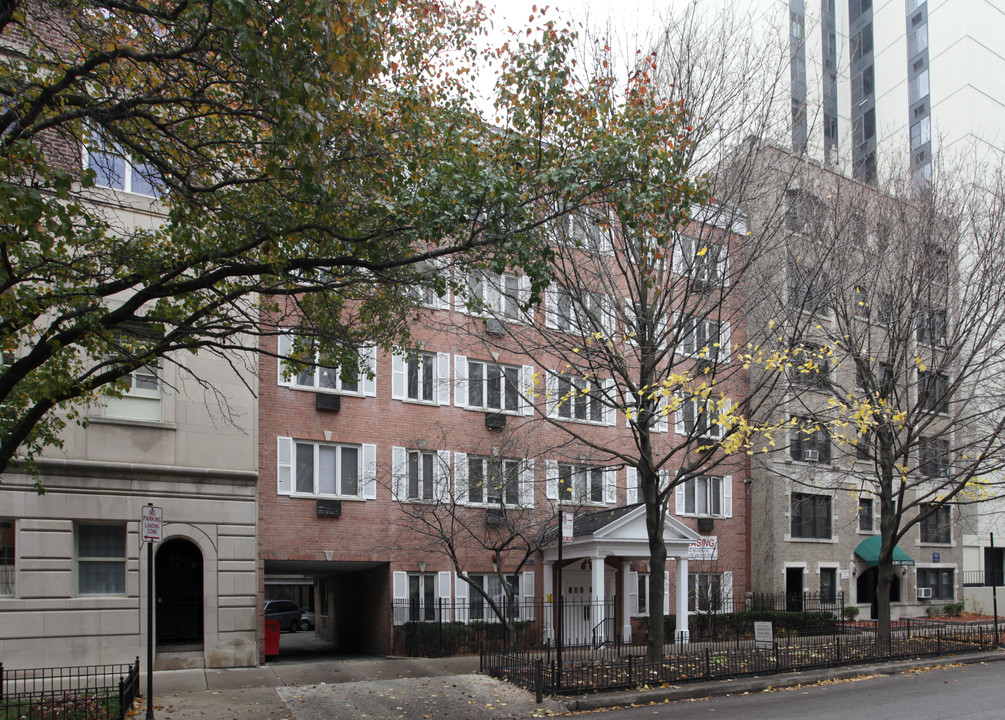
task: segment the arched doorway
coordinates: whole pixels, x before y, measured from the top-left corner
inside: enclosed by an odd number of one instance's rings
[[[878,567],[869,567],[858,576],[856,591],[856,601],[860,604],[870,603],[871,608],[871,619],[877,619],[877,601],[876,590],[878,582]],[[891,578],[890,599],[891,603],[901,601],[901,584],[899,574],[894,572]]]
[[[169,646],[203,646],[203,559],[199,548],[187,539],[175,538],[163,542],[157,551],[155,559],[156,633],[156,645],[159,649]]]

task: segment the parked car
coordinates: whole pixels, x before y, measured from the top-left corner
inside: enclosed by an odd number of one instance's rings
[[[281,629],[286,629],[291,632],[295,632],[300,628],[301,616],[301,610],[297,604],[288,600],[267,600],[265,603],[265,619],[279,619]]]
[[[315,613],[307,610],[301,609],[301,617],[299,629],[303,631],[315,630]]]

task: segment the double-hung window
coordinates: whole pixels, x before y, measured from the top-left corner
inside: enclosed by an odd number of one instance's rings
[[[949,384],[948,376],[944,373],[936,371],[920,371],[918,382],[919,403],[924,410],[942,413],[946,412],[945,404],[947,399]]]
[[[125,594],[126,554],[126,527],[121,524],[89,524],[81,523],[76,526],[77,558],[77,589],[79,595],[98,594]]]
[[[467,502],[474,504],[503,505],[512,507],[520,504],[521,461],[513,459],[506,459],[468,456],[468,467]]]
[[[358,367],[346,368],[343,372],[336,364],[326,361],[323,356],[309,349],[314,343],[308,343],[311,365],[296,374],[289,372],[284,359],[291,357],[293,352],[293,335],[284,333],[278,336],[279,374],[279,384],[285,386],[327,392],[337,392],[343,394],[358,394],[375,397],[376,390],[373,372],[376,366],[376,347],[370,346],[359,349],[360,358]],[[360,367],[367,371],[360,374]]]
[[[98,134],[93,133],[86,151],[87,167],[94,172],[96,185],[154,198],[160,197],[161,193],[157,180],[157,171],[150,165],[128,160],[125,152],[116,146],[105,143]]]
[[[13,521],[3,520],[0,524],[0,596],[13,596],[15,591],[15,527]]]
[[[724,605],[723,573],[688,573],[688,612],[714,613],[723,611]]]
[[[794,351],[791,372],[791,382],[796,385],[811,388],[821,388],[826,386],[830,371],[829,353],[825,347],[816,344],[806,343]]]
[[[481,588],[492,600],[504,616],[509,616],[509,605],[510,599],[498,575],[494,574],[470,574],[469,580],[472,587],[468,588],[469,605],[469,620],[481,620],[494,621],[499,619],[480,592],[474,588]],[[510,590],[513,604],[514,617],[520,618],[520,603],[521,597],[519,575],[507,575],[505,581]]]
[[[793,460],[807,462],[831,463],[831,442],[829,430],[823,425],[809,418],[803,417],[794,417],[792,426],[790,430],[790,456]]]
[[[682,273],[688,275],[696,290],[703,290],[718,286],[726,281],[726,269],[727,251],[725,246],[719,243],[681,235],[679,242],[683,267]]]
[[[731,477],[705,476],[698,476],[686,480],[675,488],[676,510],[677,515],[708,517],[731,517],[732,492],[731,483]]]
[[[432,621],[436,619],[436,575],[423,573],[408,573],[409,621]]]
[[[729,360],[730,342],[730,334],[729,323],[722,322],[712,319],[698,319],[689,317],[684,319],[681,343],[681,348],[685,354],[710,362],[725,362]]]
[[[394,496],[398,501],[431,502],[444,502],[449,500],[449,451],[431,451],[398,447],[392,447],[392,471]]]
[[[605,294],[580,287],[573,290],[563,285],[555,283],[546,293],[546,326],[551,329],[591,336],[598,332],[608,337],[613,331],[613,319],[609,300]]]
[[[921,474],[927,477],[944,477],[948,475],[950,454],[949,442],[946,438],[921,437],[919,443],[919,452],[920,458],[919,467]]]
[[[594,422],[604,422],[603,390],[600,385],[594,381],[579,377],[564,374],[557,377],[557,388],[556,409],[558,417],[566,419]]]
[[[676,429],[677,434],[689,437],[716,439],[721,439],[723,435],[723,429],[719,422],[720,410],[715,400],[691,396],[683,399],[677,412]]]
[[[791,497],[791,538],[820,539],[828,539],[832,537],[831,530],[832,524],[831,497],[827,495],[820,495],[792,492]]]
[[[872,533],[874,528],[874,499],[863,497],[859,498],[858,515],[858,531],[863,532]]]
[[[938,506],[926,505],[922,507],[922,512],[931,512],[920,521],[920,537],[922,543],[948,544],[952,542],[951,523],[951,509],[947,506]]]
[[[111,397],[106,400],[103,412],[105,417],[137,420],[158,421],[162,420],[162,396],[160,375],[161,371],[159,360],[154,360],[125,374],[116,381],[116,389],[122,393],[117,397]],[[115,332],[109,356],[113,362],[123,362],[133,358],[139,358],[152,349],[157,340],[146,327],[137,325],[134,330],[130,328]]]
[[[299,441],[289,437],[277,437],[277,494],[300,496],[359,499],[372,499],[376,497],[375,476],[376,446],[372,444],[356,445]]]
[[[916,337],[918,342],[928,345],[946,346],[947,341],[947,314],[945,310],[929,309],[919,313],[917,317]]]
[[[918,568],[917,573],[917,588],[931,588],[931,599],[946,600],[953,600],[955,596],[955,570],[925,569]]]
[[[449,367],[450,361],[448,353],[437,353],[419,350],[406,355],[392,354],[392,398],[396,399],[444,405],[449,404],[450,393],[449,376]]]
[[[521,308],[529,298],[529,278],[508,273],[480,272],[470,276],[468,282],[470,296],[473,302],[472,310],[477,313],[484,313],[504,320],[519,321],[525,319]]]
[[[468,396],[468,407],[497,411],[517,412],[520,407],[521,392],[520,387],[521,368],[517,366],[502,365],[468,359],[467,364]]]

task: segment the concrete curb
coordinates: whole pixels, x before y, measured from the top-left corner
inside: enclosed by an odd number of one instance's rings
[[[775,675],[761,675],[651,689],[618,691],[570,697],[557,697],[570,712],[578,712],[675,701],[764,691],[769,688],[783,688],[804,685],[812,685],[825,680],[839,680],[874,674],[892,675],[916,668],[956,664],[975,664],[987,662],[1005,661],[1005,651],[999,650],[955,656],[942,656],[884,663],[878,663],[782,673]]]

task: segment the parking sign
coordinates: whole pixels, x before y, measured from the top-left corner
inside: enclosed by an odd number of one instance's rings
[[[163,533],[163,512],[161,507],[145,506],[142,509],[140,527],[141,540],[144,542],[161,542]]]

